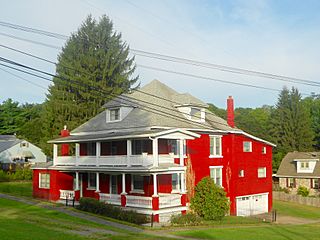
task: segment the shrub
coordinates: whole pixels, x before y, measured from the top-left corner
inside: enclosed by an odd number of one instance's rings
[[[303,196],[303,197],[307,197],[309,195],[309,191],[306,187],[302,186],[299,186],[298,191],[297,189],[297,194]]]
[[[220,220],[228,213],[229,209],[229,201],[224,190],[220,187],[216,185],[212,179],[208,177],[205,177],[196,185],[195,190],[195,195],[191,200],[191,204],[190,206],[198,216],[202,217],[206,220]]]
[[[148,222],[147,217],[146,215],[140,214],[134,211],[130,211],[122,210],[121,208],[108,204],[103,203],[95,199],[91,198],[81,198],[79,202],[79,206],[77,208],[80,210],[89,212],[105,216],[112,218],[137,224],[141,224],[146,223]]]
[[[9,181],[9,175],[5,172],[2,170],[0,170],[0,182],[4,182]]]
[[[201,224],[202,220],[199,216],[193,213],[186,213],[188,214],[184,214],[172,215],[170,221],[172,225],[181,225],[188,226],[193,225],[193,226]]]

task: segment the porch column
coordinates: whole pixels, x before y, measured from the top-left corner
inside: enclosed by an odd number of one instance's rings
[[[184,166],[184,141],[183,139],[179,139],[179,151],[180,163],[179,161],[180,165],[180,166]]]
[[[156,196],[154,197],[158,196],[157,183],[157,175],[155,172],[153,175],[153,196]]]
[[[99,162],[101,147],[101,143],[100,142],[96,142],[96,166],[99,166]]]
[[[126,193],[127,195],[125,188],[125,173],[122,173],[122,186],[121,201],[121,206],[125,207],[126,205]]]
[[[80,154],[80,145],[81,144],[77,143],[75,145],[75,165],[78,166],[78,162]]]
[[[158,167],[159,165],[158,147],[158,138],[154,138],[155,139],[152,139],[153,155],[153,165],[154,167]]]
[[[186,193],[185,178],[185,173],[181,173],[180,175],[181,187],[181,192],[182,194]]]
[[[79,189],[79,172],[78,171],[74,172],[76,173],[76,186],[75,191],[78,191]]]
[[[100,191],[100,187],[99,184],[100,186],[99,177],[99,172],[96,172],[96,192],[99,193]]]
[[[132,154],[132,145],[131,140],[127,140],[127,166],[131,166],[130,157]]]
[[[58,155],[58,146],[59,145],[55,144],[53,146],[53,155],[54,165],[56,165],[56,163]]]

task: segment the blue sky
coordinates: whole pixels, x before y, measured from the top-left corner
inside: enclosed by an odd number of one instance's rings
[[[204,0],[200,1],[165,0],[159,1],[135,0],[71,0],[67,1],[13,0],[2,4],[0,11],[0,20],[68,35],[76,30],[89,13],[97,18],[103,14],[107,15],[113,20],[116,30],[122,33],[123,39],[128,42],[131,48],[198,60],[213,63],[305,79],[319,82],[320,74],[319,62],[320,50],[319,40],[320,34],[320,14],[320,1],[283,1],[245,0],[223,1]],[[270,91],[237,86],[144,69],[138,66],[136,73],[140,76],[141,86],[154,79],[158,79],[180,92],[188,92],[204,101],[213,103],[220,107],[225,107],[226,98],[230,95],[235,97],[235,107],[257,107],[265,104],[272,105],[276,102],[278,93]],[[284,86],[292,87],[290,83],[263,78],[234,74],[145,58],[136,56],[137,65],[145,65],[226,80],[280,89]],[[0,102],[10,97],[19,102],[43,102],[46,96],[46,89],[49,83],[20,73],[15,73],[41,86],[36,86],[15,77],[0,69]],[[56,61],[59,50],[44,47],[8,38],[0,35],[0,43],[15,48]],[[0,48],[0,56],[30,65],[54,73],[54,66]],[[61,47],[65,42],[5,28],[0,26],[0,32],[43,42]],[[320,93],[317,87],[296,84],[298,88],[303,94]]]

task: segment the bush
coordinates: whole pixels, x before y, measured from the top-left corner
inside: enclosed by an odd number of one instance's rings
[[[193,213],[186,213],[188,214],[184,214],[172,215],[170,221],[172,225],[180,225],[189,226],[193,225],[193,226],[201,224],[202,220],[199,216]]]
[[[221,220],[229,211],[229,201],[224,190],[220,187],[216,185],[212,179],[208,177],[205,177],[199,182],[195,188],[195,195],[191,200],[191,204],[190,206],[198,216],[202,217],[206,220]]]
[[[5,172],[2,170],[0,170],[0,182],[4,182],[9,181],[9,175]]]
[[[95,199],[91,198],[81,198],[79,202],[79,206],[77,208],[80,210],[89,212],[120,220],[138,224],[148,223],[147,217],[146,215],[140,214],[134,211],[130,211],[122,210],[121,208],[108,204],[103,203]]]
[[[303,196],[303,197],[307,197],[309,195],[309,191],[306,187],[302,186],[299,186],[298,191],[297,189],[297,194]]]

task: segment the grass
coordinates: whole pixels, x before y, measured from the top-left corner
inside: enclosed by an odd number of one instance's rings
[[[311,219],[319,219],[320,221],[320,208],[309,206],[299,204],[290,202],[278,201],[274,201],[273,204],[273,208],[277,210],[278,215],[285,215],[295,217]]]
[[[217,228],[202,230],[198,230],[179,232],[174,233],[180,236],[187,237],[191,237],[203,239],[212,239],[235,240],[233,239],[242,240],[255,240],[257,239],[262,240],[266,239],[279,240],[288,240],[292,239],[297,240],[310,240],[319,239],[320,233],[320,224],[310,224],[306,225],[297,225],[293,226],[287,225],[270,225],[263,227],[255,227],[227,228]]]
[[[32,197],[32,182],[28,181],[24,181],[22,182],[0,182],[0,192],[12,195],[19,196],[28,197]]]

